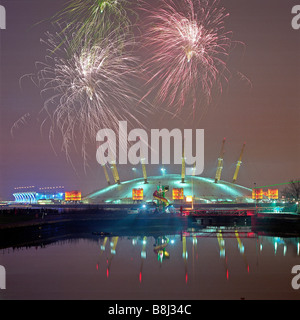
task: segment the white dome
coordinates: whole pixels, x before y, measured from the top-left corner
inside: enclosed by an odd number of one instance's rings
[[[183,188],[184,196],[193,196],[195,202],[204,203],[219,201],[246,202],[252,202],[251,195],[251,189],[224,181],[220,181],[216,184],[213,179],[195,176],[187,176],[184,183],[181,182],[181,176],[177,174],[167,174],[163,176],[158,176],[148,177],[148,183],[144,184],[144,179],[140,178],[123,182],[119,185],[117,184],[109,186],[103,189],[89,195],[84,199],[89,203],[95,204],[98,203],[129,203],[132,198],[132,189],[143,189],[144,201],[152,201],[154,191],[156,191],[158,185],[169,186],[169,190],[164,196],[173,204],[172,193],[172,188]]]

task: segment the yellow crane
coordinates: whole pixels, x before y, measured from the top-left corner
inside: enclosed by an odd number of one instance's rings
[[[235,183],[237,179],[238,174],[240,169],[240,167],[242,163],[242,159],[245,147],[245,143],[244,142],[242,149],[237,163],[235,172],[233,178],[233,183]]]
[[[224,150],[224,149],[226,138],[224,138],[222,144],[222,146],[219,158],[218,159],[218,165],[215,178],[215,183],[219,183],[217,182],[221,179],[221,175],[223,167]]]

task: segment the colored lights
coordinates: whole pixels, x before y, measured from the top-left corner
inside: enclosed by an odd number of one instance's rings
[[[268,189],[267,195],[269,199],[274,199],[274,200],[278,199],[278,189]]]
[[[182,188],[173,188],[172,191],[172,196],[173,200],[184,200],[184,189]]]
[[[263,189],[253,189],[252,192],[252,199],[261,200],[265,197],[271,200],[277,200],[278,198],[278,189],[268,189],[267,191],[263,191]]]
[[[65,195],[65,201],[81,201],[82,195],[81,197],[81,192],[79,191],[69,191],[71,192],[66,192]]]
[[[115,204],[117,200],[127,204],[130,200],[133,202],[142,200],[132,200],[133,193],[132,190],[143,188],[143,200],[151,201],[153,198],[153,193],[155,189],[155,185],[160,185],[169,186],[169,192],[166,198],[171,202],[185,202],[185,196],[188,195],[193,196],[193,203],[212,203],[214,200],[220,202],[225,202],[250,203],[254,201],[251,198],[251,189],[246,188],[222,181],[217,184],[211,179],[194,176],[186,176],[184,184],[181,182],[180,175],[172,174],[166,174],[164,177],[160,176],[149,176],[146,185],[144,178],[139,178],[127,181],[122,181],[121,185],[114,184],[87,196],[86,201],[92,204],[102,203],[108,201]]]
[[[263,190],[261,189],[253,189],[252,192],[252,199],[260,200],[263,199]]]
[[[191,196],[186,196],[186,202],[190,203],[193,202],[193,197]]]
[[[132,200],[143,200],[144,196],[143,195],[143,189],[141,188],[137,189],[132,189]]]
[[[36,204],[36,203],[44,205],[45,204],[51,204],[56,202],[69,201],[81,201],[81,191],[62,192],[62,190],[57,190],[64,188],[59,186],[60,187],[49,187],[39,188],[39,192],[33,191],[25,191],[32,187],[20,187],[15,189],[19,191],[13,194],[16,203],[31,204]],[[24,191],[20,191],[23,190],[24,188]]]

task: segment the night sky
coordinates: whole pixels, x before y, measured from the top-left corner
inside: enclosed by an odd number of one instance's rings
[[[242,42],[245,46],[237,46],[231,56],[231,63],[251,81],[251,86],[246,82],[233,78],[215,106],[211,107],[201,121],[186,122],[157,114],[146,117],[148,129],[163,128],[197,128],[205,130],[205,165],[203,176],[214,178],[222,140],[226,136],[226,149],[222,179],[231,182],[234,173],[235,165],[244,142],[246,147],[242,165],[237,183],[251,188],[254,183],[259,186],[288,182],[292,179],[300,179],[300,111],[299,107],[300,95],[300,30],[293,30],[291,24],[292,16],[291,11],[293,6],[300,3],[294,0],[224,0],[220,2],[230,14],[225,27],[233,32],[233,39]],[[5,6],[7,15],[7,30],[0,30],[1,47],[0,56],[1,87],[0,92],[0,199],[12,199],[13,187],[26,186],[46,187],[63,185],[67,191],[79,189],[85,194],[106,186],[104,174],[96,159],[96,146],[90,146],[90,159],[89,166],[85,171],[80,156],[74,155],[74,169],[59,150],[55,154],[49,143],[47,132],[41,134],[40,123],[31,117],[11,135],[11,127],[20,117],[29,114],[37,116],[43,105],[39,90],[28,80],[20,82],[21,76],[35,72],[35,61],[44,61],[45,49],[40,42],[46,31],[52,30],[49,21],[40,22],[49,18],[62,8],[65,1],[59,0],[0,0],[0,4]],[[121,180],[133,179],[133,172],[123,165],[119,170]],[[148,175],[160,174],[160,166],[148,166]],[[167,167],[168,173],[181,173],[180,166]],[[141,167],[136,174],[142,177]]]

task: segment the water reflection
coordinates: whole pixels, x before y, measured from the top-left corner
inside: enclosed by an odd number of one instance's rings
[[[249,273],[250,267],[244,242],[247,241],[249,246],[255,245],[256,255],[262,255],[264,246],[267,250],[266,253],[270,254],[270,250],[275,257],[279,250],[282,246],[282,256],[285,257],[288,251],[295,253],[295,256],[299,256],[300,248],[300,238],[287,238],[263,236],[257,235],[248,228],[235,228],[221,227],[219,228],[209,227],[202,231],[188,230],[179,234],[175,234],[144,237],[139,236],[135,237],[121,238],[121,242],[126,242],[126,246],[138,247],[140,251],[140,263],[138,279],[142,283],[143,269],[146,260],[156,260],[159,264],[172,263],[178,263],[178,251],[181,250],[181,257],[183,264],[185,282],[188,283],[188,261],[191,256],[191,267],[195,270],[195,264],[199,258],[198,247],[202,245],[202,241],[204,242],[208,240],[210,244],[218,243],[219,262],[223,265],[225,274],[227,281],[229,278],[229,272],[228,255],[231,259],[236,248],[243,262],[245,270]],[[98,239],[101,252],[99,258],[100,259],[105,251],[106,253],[107,269],[106,274],[108,278],[109,276],[111,265],[114,256],[119,253],[117,246],[119,239],[118,235],[115,237],[103,237]],[[231,250],[232,252],[227,254],[227,250]],[[98,262],[95,268],[99,269]]]
[[[51,290],[56,291],[56,299],[63,298],[140,299],[185,299],[264,298],[269,299],[276,298],[299,299],[299,293],[291,288],[291,267],[299,263],[300,239],[260,235],[255,233],[248,227],[210,227],[195,229],[189,229],[175,234],[151,234],[134,236],[110,235],[104,236],[92,234],[79,235],[33,246],[1,249],[0,264],[5,265],[9,275],[8,290],[0,293],[4,298],[9,297],[15,298],[34,297],[39,293],[39,297],[49,298]],[[28,284],[26,278],[39,277],[36,287],[32,284],[32,291],[28,293]],[[58,271],[61,276],[61,284],[53,280]],[[14,277],[20,270],[17,266],[22,264],[22,274],[18,274],[18,282]],[[13,286],[22,286],[22,292]],[[72,271],[67,268],[72,264]],[[58,287],[53,287],[55,282]]]

